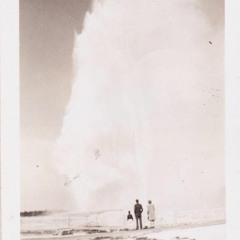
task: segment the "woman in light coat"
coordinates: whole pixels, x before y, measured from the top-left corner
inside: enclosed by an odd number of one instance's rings
[[[150,228],[154,228],[155,214],[155,209],[154,205],[153,205],[151,200],[149,200],[148,203],[147,209],[148,219],[150,222]]]

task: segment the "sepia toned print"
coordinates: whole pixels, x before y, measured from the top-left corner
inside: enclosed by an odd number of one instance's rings
[[[66,1],[20,0],[20,77],[21,137],[21,239],[50,239],[54,238],[95,239],[200,239],[207,235],[210,239],[224,239],[225,232],[224,109],[224,2],[196,0],[169,1],[157,0],[122,1],[100,0],[92,1],[76,0]]]

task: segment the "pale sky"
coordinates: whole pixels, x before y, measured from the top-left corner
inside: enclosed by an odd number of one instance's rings
[[[138,196],[144,201],[150,197],[161,209],[208,208],[216,208],[224,206],[224,92],[223,57],[224,1],[213,1],[209,2],[196,0],[170,1],[153,0],[133,1],[98,1],[93,4],[89,1],[41,1],[20,0],[21,122],[21,191],[21,210],[78,208],[79,210],[112,207],[129,207]],[[82,172],[86,175],[65,187],[63,173],[73,177]],[[104,199],[103,203],[98,204],[99,199]],[[113,198],[118,200],[111,203]]]

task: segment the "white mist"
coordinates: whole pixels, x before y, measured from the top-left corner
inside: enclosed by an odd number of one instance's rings
[[[218,207],[223,205],[224,170],[223,151],[224,142],[223,135],[223,79],[221,50],[222,46],[222,32],[213,29],[204,15],[196,6],[198,1],[163,1],[159,0],[119,1],[95,1],[91,14],[86,15],[84,29],[80,35],[76,35],[74,53],[75,74],[72,89],[72,94],[66,112],[61,133],[55,146],[55,155],[60,175],[69,177],[73,181],[66,185],[70,190],[74,208],[83,211],[122,208],[131,209],[137,197],[145,206],[150,197],[159,209],[181,209],[210,208]],[[214,42],[214,46],[209,46],[209,38]]]

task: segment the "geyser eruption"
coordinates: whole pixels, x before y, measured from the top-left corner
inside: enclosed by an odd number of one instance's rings
[[[220,137],[222,133],[222,121],[218,121],[222,113],[222,104],[221,93],[223,82],[219,66],[220,62],[217,50],[221,47],[217,33],[213,33],[211,27],[202,13],[195,7],[196,1],[178,1],[144,0],[132,1],[124,0],[118,1],[106,0],[94,2],[92,13],[86,15],[84,29],[81,34],[75,37],[74,57],[75,73],[71,96],[64,119],[61,134],[56,143],[55,155],[60,175],[68,178],[66,185],[70,190],[74,199],[74,207],[82,211],[121,208],[131,209],[136,197],[146,203],[149,197],[155,199],[155,203],[162,207],[169,208],[197,207],[201,203],[205,207],[213,206],[219,199],[214,198],[222,186],[221,169],[219,175],[212,179],[213,169],[211,168],[217,161],[222,165],[222,142]],[[212,100],[203,89],[218,89],[218,98]],[[210,36],[216,47],[209,48],[206,36]],[[199,170],[208,168],[208,172],[202,179]],[[209,178],[213,185],[209,187]],[[188,198],[190,190],[192,198]],[[207,194],[209,200],[205,202]]]

